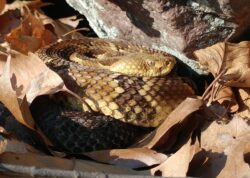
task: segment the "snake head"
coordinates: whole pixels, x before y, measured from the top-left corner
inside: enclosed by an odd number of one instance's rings
[[[160,53],[155,53],[151,54],[145,53],[134,53],[123,56],[121,56],[119,60],[111,65],[110,68],[111,71],[116,72],[122,73],[127,75],[138,76],[153,77],[158,76],[162,76],[166,75],[171,72],[176,62],[175,58],[172,56]]]

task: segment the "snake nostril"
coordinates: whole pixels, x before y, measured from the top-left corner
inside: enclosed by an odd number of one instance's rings
[[[163,69],[163,67],[159,67],[158,70],[160,73]]]

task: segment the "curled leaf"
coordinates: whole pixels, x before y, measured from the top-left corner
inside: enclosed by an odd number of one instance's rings
[[[209,106],[213,102],[217,101],[221,104],[231,112],[236,112],[239,108],[239,107],[231,88],[229,87],[249,87],[250,85],[250,41],[244,41],[243,42],[236,44],[231,43],[227,42],[222,42],[206,48],[195,51],[194,53],[202,66],[210,71],[214,75],[215,79],[214,81],[203,95],[203,99],[208,101]]]
[[[250,85],[250,43],[249,41],[244,41],[237,44],[226,42],[222,42],[206,48],[198,50],[194,52],[195,55],[202,66],[210,71],[215,77],[219,75],[220,72],[225,71],[220,78],[220,82],[224,82],[226,86],[241,87],[249,87]]]
[[[0,93],[1,93],[0,97],[0,101],[8,108],[10,112],[12,112],[15,117],[20,122],[28,127],[32,129],[34,129],[34,122],[30,112],[28,108],[28,104],[25,95],[22,99],[18,99],[18,95],[16,89],[15,90],[16,84],[16,79],[15,75],[9,76],[11,75],[10,68],[11,57],[9,55],[6,63],[3,69],[2,74],[0,77]]]
[[[0,65],[0,74],[2,74],[0,77],[0,100],[8,109],[15,117],[18,121],[30,128],[34,130],[34,122],[29,109],[29,105],[36,96],[44,94],[54,93],[61,90],[67,91],[62,79],[54,72],[47,67],[36,55],[31,53],[27,56],[20,53],[14,51],[10,51],[12,55],[8,55],[8,59],[7,62],[5,61],[4,54],[0,55]],[[2,66],[6,66],[3,69]]]
[[[211,93],[206,93],[207,92],[206,90],[204,95],[203,94],[203,99],[206,100],[207,100],[207,105],[211,106],[211,103],[216,102],[217,102],[223,106],[226,110],[232,113],[236,112],[239,108],[239,106],[236,100],[235,95],[233,92],[231,87],[225,86],[222,85],[216,82],[217,83],[212,84],[212,90],[208,92],[210,92]]]
[[[191,161],[194,155],[199,148],[198,144],[194,145],[191,144],[191,138],[190,138],[187,143],[182,146],[175,154],[171,155],[168,159],[158,166],[153,168],[150,170],[151,174],[155,176],[159,175],[165,177],[186,177],[188,170],[190,161]]]
[[[92,159],[105,163],[107,163],[116,165],[129,168],[138,168],[143,167],[150,166],[162,163],[163,161],[167,159],[166,155],[161,153],[157,153],[157,152],[147,148],[130,148],[126,149],[116,149],[110,150],[96,151],[87,153],[83,153]]]

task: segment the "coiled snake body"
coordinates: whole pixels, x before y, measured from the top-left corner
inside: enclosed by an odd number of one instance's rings
[[[73,112],[55,105],[44,98],[42,102],[46,103],[47,109],[33,112],[35,120],[38,120],[38,124],[52,142],[66,151],[76,153],[101,149],[113,148],[117,148],[129,145],[139,130],[143,130],[142,127],[156,127],[163,122],[174,108],[187,97],[194,95],[194,91],[187,81],[183,78],[167,75],[172,69],[175,64],[175,59],[167,53],[128,44],[124,42],[120,42],[103,39],[86,38],[77,40],[67,40],[60,42],[54,44],[37,52],[39,56],[50,68],[58,73],[63,79],[67,87],[78,95],[83,99],[83,103],[68,99],[72,108],[77,111]]]

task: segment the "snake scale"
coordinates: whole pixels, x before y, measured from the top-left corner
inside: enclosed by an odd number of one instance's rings
[[[136,138],[148,128],[157,127],[166,119],[170,112],[187,97],[194,95],[194,91],[188,80],[174,75],[169,74],[172,70],[175,64],[175,58],[167,53],[130,44],[126,42],[103,39],[91,38],[66,40],[55,43],[38,51],[37,54],[44,62],[48,66],[60,75],[68,88],[82,98],[83,102],[77,100],[72,97],[66,97],[66,105],[61,105],[57,100],[46,97],[34,101],[31,107],[31,111],[38,125],[55,146],[65,151],[72,153],[78,153],[95,150],[126,147],[133,143]],[[38,107],[39,103],[43,103],[43,107]]]

